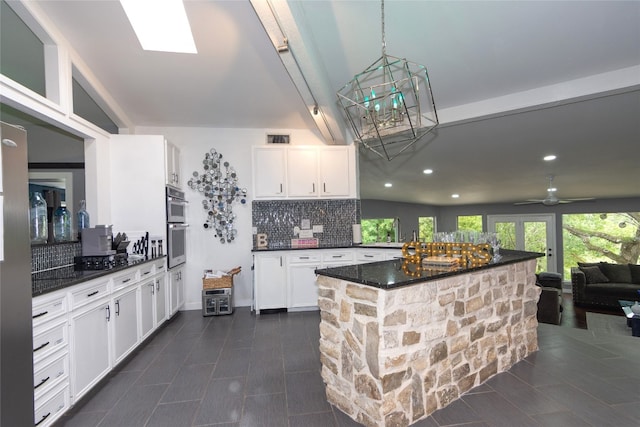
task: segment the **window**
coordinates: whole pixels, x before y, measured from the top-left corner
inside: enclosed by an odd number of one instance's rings
[[[563,226],[563,233],[564,279],[570,278],[570,267],[576,267],[578,262],[597,262],[602,261],[619,264],[638,264],[640,257],[640,212],[623,212],[619,213],[567,214],[562,216]]]
[[[463,215],[457,217],[457,230],[474,231],[481,232],[483,231],[482,220],[482,215]]]
[[[419,217],[418,220],[419,227],[418,236],[418,240],[425,242],[429,242],[433,241],[433,234],[435,230],[435,217]]]
[[[362,240],[363,244],[379,242],[386,242],[388,235],[391,241],[395,241],[394,218],[383,218],[381,219],[362,219],[361,222]]]

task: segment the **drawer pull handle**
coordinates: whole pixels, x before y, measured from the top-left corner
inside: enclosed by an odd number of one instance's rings
[[[47,342],[41,345],[33,350],[34,353],[42,349],[51,343],[49,342],[51,341],[47,341]]]
[[[45,311],[43,312],[42,312],[38,314],[32,316],[33,319],[35,319],[39,317],[41,317],[49,313],[47,312],[49,311]]]
[[[45,415],[42,416],[41,420],[34,424],[34,427],[36,427],[46,420],[51,414],[51,412],[50,412]]]
[[[147,275],[151,273],[151,271],[147,271],[143,273],[143,275]]]
[[[91,293],[87,294],[87,297],[91,297],[99,293],[99,291],[97,290]]]
[[[365,254],[364,257],[367,258],[373,258],[373,255],[369,255]]]
[[[332,258],[341,258],[344,256],[342,255],[333,255]]]
[[[304,259],[305,260],[310,258],[307,256],[302,256],[298,258],[300,259]]]
[[[126,278],[128,279],[124,279],[122,282],[122,283],[126,283],[130,281],[132,279],[130,278]]]
[[[34,385],[34,390],[38,388],[48,381],[50,378],[50,376],[47,377],[41,380],[41,382],[35,386]]]

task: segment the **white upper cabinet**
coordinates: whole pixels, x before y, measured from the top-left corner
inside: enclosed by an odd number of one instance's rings
[[[255,199],[271,199],[338,198],[356,198],[355,155],[353,146],[262,146],[253,148],[254,194]]]
[[[174,145],[167,141],[165,141],[165,170],[166,184],[173,187],[181,188],[181,180],[182,180],[180,168],[180,150]]]
[[[295,198],[318,197],[318,153],[317,149],[310,147],[298,147],[294,146],[287,149],[287,197]]]
[[[325,147],[319,151],[319,162],[320,192],[322,197],[326,198],[349,197],[354,197],[355,189],[352,189],[352,183],[351,176],[355,174],[354,168],[350,161],[349,147]]]
[[[259,198],[283,198],[286,196],[285,189],[285,170],[286,166],[285,151],[279,147],[253,147],[253,171],[254,197]]]

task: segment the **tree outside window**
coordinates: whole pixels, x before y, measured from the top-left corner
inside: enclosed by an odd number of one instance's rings
[[[418,240],[425,242],[429,242],[433,241],[433,236],[435,229],[435,217],[419,217],[418,220],[419,227],[418,234]]]
[[[598,262],[602,261],[619,264],[638,264],[640,257],[640,212],[625,212],[619,213],[567,214],[562,216],[563,226],[563,236],[564,278],[570,277],[570,267],[576,267],[578,262]]]
[[[474,231],[481,232],[483,231],[482,220],[482,215],[463,215],[457,217],[457,230]]]
[[[393,226],[394,218],[380,218],[378,219],[362,219],[361,224],[362,240],[363,244],[381,242],[386,242],[389,235],[391,241],[395,241],[395,231]]]

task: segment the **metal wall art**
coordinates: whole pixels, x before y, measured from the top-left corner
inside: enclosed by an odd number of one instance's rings
[[[233,212],[233,203],[246,204],[247,188],[239,188],[237,174],[234,168],[230,166],[229,161],[222,161],[223,155],[212,148],[209,152],[205,153],[202,163],[203,172],[194,171],[188,182],[188,187],[201,193],[205,196],[202,202],[203,208],[206,212],[206,218],[203,227],[214,231],[221,243],[229,243],[236,239],[237,231],[235,227],[236,216]]]

